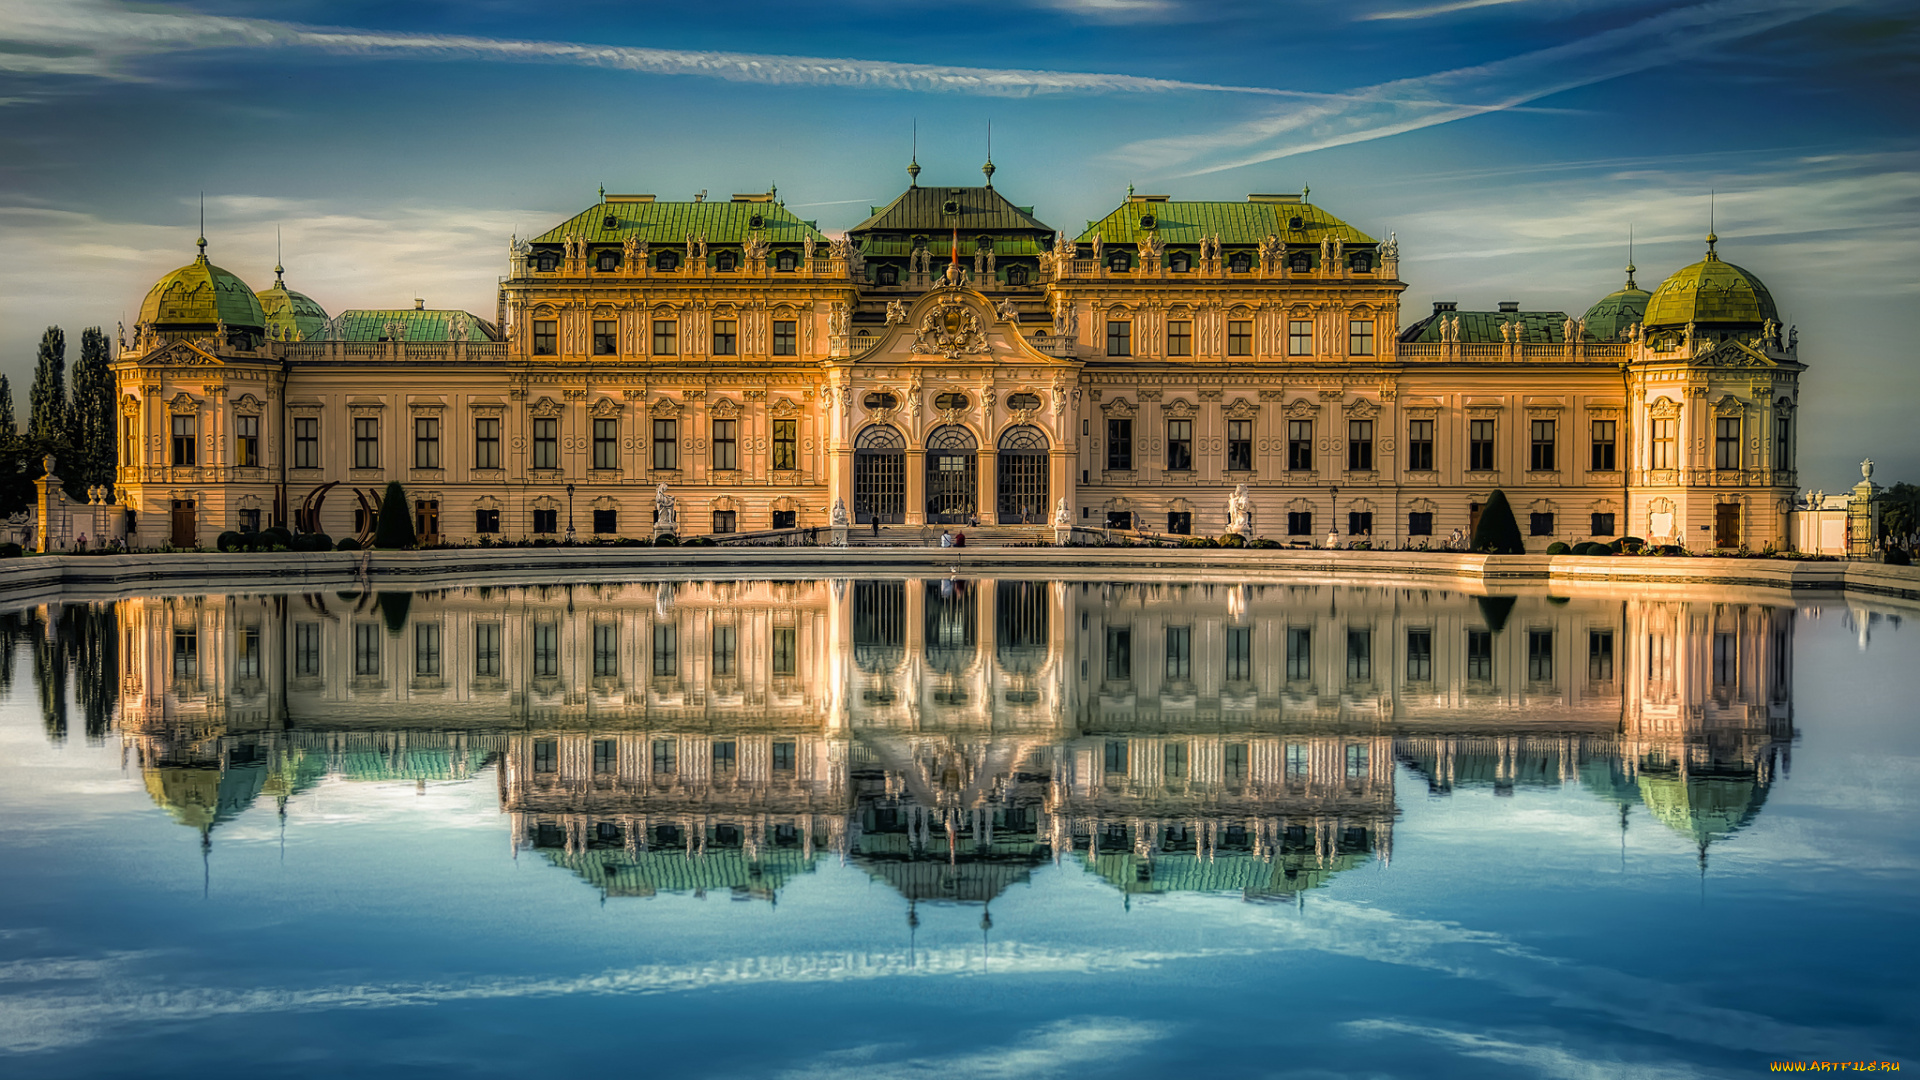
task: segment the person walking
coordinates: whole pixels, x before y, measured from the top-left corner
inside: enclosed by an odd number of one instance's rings
[[[872,531],[872,536],[877,539],[880,533],[880,523],[876,514],[870,518]]]

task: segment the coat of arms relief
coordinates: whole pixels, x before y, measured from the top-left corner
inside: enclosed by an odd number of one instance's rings
[[[912,349],[914,354],[932,354],[955,358],[965,354],[988,353],[990,349],[979,317],[965,304],[956,300],[948,300],[926,313],[919,327]]]

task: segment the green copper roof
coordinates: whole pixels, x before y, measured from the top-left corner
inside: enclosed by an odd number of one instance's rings
[[[1765,802],[1765,789],[1750,776],[1718,776],[1695,773],[1682,780],[1678,775],[1662,776],[1643,769],[1638,780],[1642,800],[1654,817],[1678,833],[1689,837],[1702,846],[1730,835],[1751,821]]]
[[[1556,311],[1487,312],[1482,311],[1449,311],[1437,313],[1414,324],[1401,333],[1399,340],[1404,343],[1441,342],[1440,316],[1460,319],[1460,342],[1504,344],[1500,327],[1503,323],[1516,322],[1524,327],[1524,344],[1561,344],[1565,342],[1566,312]]]
[[[566,869],[611,896],[647,897],[663,892],[722,891],[767,899],[795,876],[813,871],[818,856],[808,857],[801,849],[766,846],[754,859],[738,848],[709,848],[704,852],[689,853],[683,849],[636,851],[605,849],[576,852],[542,848],[539,853],[556,866]]]
[[[1222,245],[1256,245],[1272,234],[1291,244],[1317,244],[1328,236],[1352,244],[1372,244],[1374,238],[1313,204],[1302,201],[1181,201],[1131,198],[1102,219],[1092,222],[1078,238],[1080,244],[1090,243],[1097,232],[1107,244],[1135,244],[1149,232],[1157,232],[1163,242],[1170,245],[1197,245],[1203,237],[1219,236]]]
[[[1636,323],[1642,323],[1651,294],[1637,287],[1633,277],[1636,267],[1628,266],[1625,285],[1594,304],[1585,315],[1585,340],[1596,342],[1612,342],[1625,341],[1628,329]]]
[[[1730,323],[1761,324],[1770,319],[1778,321],[1778,310],[1770,294],[1762,282],[1748,271],[1719,259],[1713,248],[1718,238],[1709,234],[1707,258],[1672,274],[1655,290],[1647,304],[1644,325],[1676,327],[1692,323]]]
[[[993,187],[914,186],[907,189],[885,206],[874,208],[870,217],[848,231],[850,235],[858,236],[872,232],[897,232],[910,234],[949,235],[957,227],[963,240],[963,255],[972,250],[965,242],[970,236],[999,231],[1032,231],[1052,235],[1053,229],[1033,216],[1032,208],[1014,205]]]
[[[1257,858],[1249,852],[1220,852],[1203,859],[1190,852],[1158,852],[1150,861],[1131,851],[1098,854],[1091,870],[1124,893],[1201,892],[1237,892],[1248,898],[1287,896],[1327,884],[1335,874],[1369,862],[1369,854],[1337,853],[1329,864],[1321,864],[1309,853],[1288,853],[1272,858]]]
[[[477,342],[501,340],[498,331],[493,324],[470,313],[451,309],[354,309],[342,312],[333,324],[330,339],[348,342],[377,342],[389,339],[389,324],[399,323],[403,331],[403,340],[410,342],[443,342],[455,339],[454,329],[464,325],[465,331],[460,340]]]
[[[204,252],[191,263],[174,270],[155,283],[143,301],[140,311],[140,321],[162,329],[213,329],[219,322],[236,329],[264,330],[266,320],[261,305],[252,290],[236,276],[208,261]]]
[[[287,288],[282,278],[283,271],[276,266],[276,280],[274,286],[257,294],[257,299],[263,311],[270,337],[279,340],[317,340],[325,337],[329,317],[322,307],[305,295]]]
[[[590,207],[552,229],[531,239],[533,243],[560,244],[569,237],[578,237],[591,244],[620,244],[630,237],[645,239],[650,245],[682,244],[690,236],[704,235],[710,245],[738,245],[756,231],[753,221],[757,215],[761,220],[758,230],[770,243],[801,244],[808,235],[824,245],[826,238],[812,223],[797,218],[780,203],[769,201],[626,201],[616,196]]]

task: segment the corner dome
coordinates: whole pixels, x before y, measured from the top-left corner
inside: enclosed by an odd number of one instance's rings
[[[141,305],[139,320],[163,332],[213,331],[221,323],[230,329],[264,333],[266,318],[258,298],[243,280],[207,260],[204,238],[199,241],[201,252],[193,262],[164,276],[152,287]]]
[[[1648,327],[1678,327],[1690,324],[1750,324],[1756,327],[1770,320],[1778,322],[1778,310],[1768,290],[1758,278],[1744,269],[1720,259],[1714,249],[1718,237],[1709,233],[1707,254],[1703,260],[1675,272],[1655,290],[1646,306],[1644,323]]]
[[[1628,329],[1635,324],[1643,323],[1651,294],[1637,286],[1633,276],[1637,268],[1630,264],[1626,269],[1626,281],[1622,288],[1604,297],[1587,310],[1583,318],[1586,340],[1601,343],[1625,341]]]
[[[315,301],[303,294],[288,288],[283,281],[284,267],[275,265],[276,280],[272,287],[257,294],[258,302],[263,311],[269,339],[287,341],[319,340],[325,337],[330,317]]]

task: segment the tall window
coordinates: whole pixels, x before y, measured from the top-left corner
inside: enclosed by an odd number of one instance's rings
[[[353,627],[354,633],[354,648],[353,671],[354,676],[369,677],[379,676],[381,669],[381,650],[382,628],[373,623],[355,623]]]
[[[1131,322],[1124,320],[1110,320],[1107,324],[1107,356],[1131,356]]]
[[[1741,460],[1740,450],[1741,422],[1738,417],[1722,417],[1715,420],[1715,469],[1720,470],[1735,470],[1740,468]]]
[[[602,272],[612,272],[618,268],[619,255],[611,251],[601,251],[598,256],[598,269]]]
[[[652,772],[657,775],[670,776],[676,772],[676,742],[670,739],[657,739],[652,742]]]
[[[1790,450],[1790,419],[1786,416],[1777,416],[1775,439],[1773,451],[1773,467],[1776,472],[1785,472],[1791,470],[1792,457]]]
[[[321,673],[321,639],[320,624],[313,622],[295,623],[293,673],[297,677],[318,677]]]
[[[797,322],[793,320],[775,320],[773,324],[772,339],[772,354],[778,356],[792,356],[797,354]]]
[[[1589,680],[1599,683],[1612,682],[1614,675],[1614,661],[1613,632],[1609,630],[1589,630]]]
[[[717,677],[738,676],[738,627],[727,625],[717,625],[713,627],[710,645],[711,653],[711,674]]]
[[[714,320],[712,334],[713,341],[712,354],[718,356],[736,356],[737,324],[736,320]]]
[[[675,355],[677,351],[677,319],[653,320],[652,341],[652,354],[657,355]]]
[[[1308,511],[1288,511],[1288,536],[1312,536],[1312,513]]]
[[[434,622],[415,623],[415,654],[414,673],[416,677],[427,678],[439,677],[442,673],[441,654],[441,626]]]
[[[172,415],[171,423],[172,464],[176,466],[190,466],[195,464],[196,456],[195,418],[190,415]]]
[[[1426,627],[1407,630],[1407,682],[1429,682],[1432,678],[1432,631]]]
[[[1227,425],[1227,470],[1232,471],[1250,471],[1253,466],[1253,422],[1249,420],[1228,420]]]
[[[1186,471],[1192,469],[1192,421],[1188,419],[1172,419],[1167,422],[1167,443],[1166,468],[1170,471]]]
[[[240,415],[235,418],[235,463],[237,467],[258,467],[260,463],[259,446],[259,417],[255,415]]]
[[[1131,679],[1131,628],[1107,627],[1105,635],[1106,642],[1105,655],[1105,677],[1109,680],[1125,681]]]
[[[559,674],[559,630],[557,624],[550,622],[535,623],[532,629],[532,645],[533,675],[537,677],[553,677]]]
[[[558,456],[558,419],[553,417],[537,417],[532,420],[532,467],[538,469],[554,469],[559,467]]]
[[[716,470],[734,470],[738,468],[737,455],[737,433],[738,421],[734,419],[715,419],[712,423],[712,468]]]
[[[1372,319],[1350,319],[1349,354],[1359,356],[1372,356],[1375,350],[1374,337],[1375,325]]]
[[[533,354],[538,355],[554,355],[557,350],[557,320],[534,320],[533,325]]]
[[[1555,421],[1548,419],[1533,419],[1530,424],[1531,430],[1530,453],[1530,469],[1534,471],[1552,471],[1556,469],[1555,432]]]
[[[1107,421],[1107,440],[1106,469],[1124,471],[1133,469],[1132,436],[1133,422],[1131,418],[1117,418],[1110,417]]]
[[[1433,457],[1434,421],[1429,419],[1410,420],[1407,461],[1407,470],[1412,471],[1433,471]]]
[[[593,350],[595,355],[615,355],[617,351],[617,323],[613,320],[594,320],[593,325]]]
[[[1549,629],[1528,631],[1528,681],[1543,683],[1551,682],[1554,678],[1553,665],[1553,632]]]
[[[375,417],[358,417],[353,420],[354,446],[354,468],[371,469],[380,467],[379,448],[379,419]]]
[[[1168,356],[1192,356],[1192,322],[1184,320],[1167,322],[1166,351]]]
[[[438,417],[415,417],[414,446],[414,469],[436,469],[441,467],[440,444],[440,421]]]
[[[619,627],[617,623],[596,623],[593,627],[593,673],[595,677],[615,677],[619,675]]]
[[[1251,356],[1253,352],[1252,345],[1253,337],[1251,320],[1228,320],[1227,353],[1231,356]]]
[[[652,672],[655,677],[677,676],[677,625],[665,622],[657,622],[653,625],[652,662]]]
[[[482,622],[473,624],[472,633],[474,648],[474,675],[479,678],[500,678],[502,671],[501,659],[502,625],[494,622]]]
[[[1370,471],[1373,467],[1373,422],[1369,420],[1350,420],[1348,439],[1348,470],[1353,471]]]
[[[1491,471],[1497,468],[1495,453],[1495,421],[1490,419],[1469,420],[1469,469],[1475,471]]]
[[[1677,467],[1677,418],[1657,418],[1652,421],[1652,450],[1651,469],[1673,469]]]
[[[790,470],[797,469],[797,419],[775,419],[772,424],[773,435],[772,444],[772,468],[776,470]]]
[[[1164,677],[1171,682],[1191,680],[1192,671],[1192,627],[1166,627]]]
[[[1466,675],[1469,680],[1480,682],[1491,682],[1493,674],[1492,633],[1486,630],[1468,630],[1467,635],[1467,647],[1466,654],[1467,668]]]
[[[652,468],[656,470],[672,470],[678,468],[678,450],[677,421],[673,419],[654,419],[653,424],[653,439]]]
[[[1307,356],[1313,354],[1313,324],[1311,320],[1297,320],[1289,320],[1288,353],[1292,356]]]
[[[294,457],[293,468],[319,468],[319,433],[320,423],[318,417],[297,417],[293,421]]]
[[[610,418],[597,418],[593,420],[593,468],[600,470],[613,470],[619,468],[619,420]]]
[[[1310,681],[1312,677],[1312,632],[1310,628],[1289,628],[1286,632],[1286,677],[1288,681]]]
[[[1243,682],[1251,680],[1253,668],[1251,661],[1252,645],[1252,627],[1230,627],[1226,628],[1225,653],[1225,679],[1229,682]]]
[[[1617,456],[1616,421],[1610,420],[1593,420],[1592,425],[1592,447],[1590,468],[1594,471],[1613,471],[1616,467]]]
[[[500,469],[500,420],[495,417],[481,417],[475,419],[475,446],[473,467],[477,469]]]
[[[794,676],[797,671],[797,627],[780,627],[772,628],[771,653],[770,651],[771,673],[775,676]]]
[[[1288,470],[1293,471],[1310,471],[1313,467],[1313,425],[1311,420],[1289,420],[1288,425]]]

